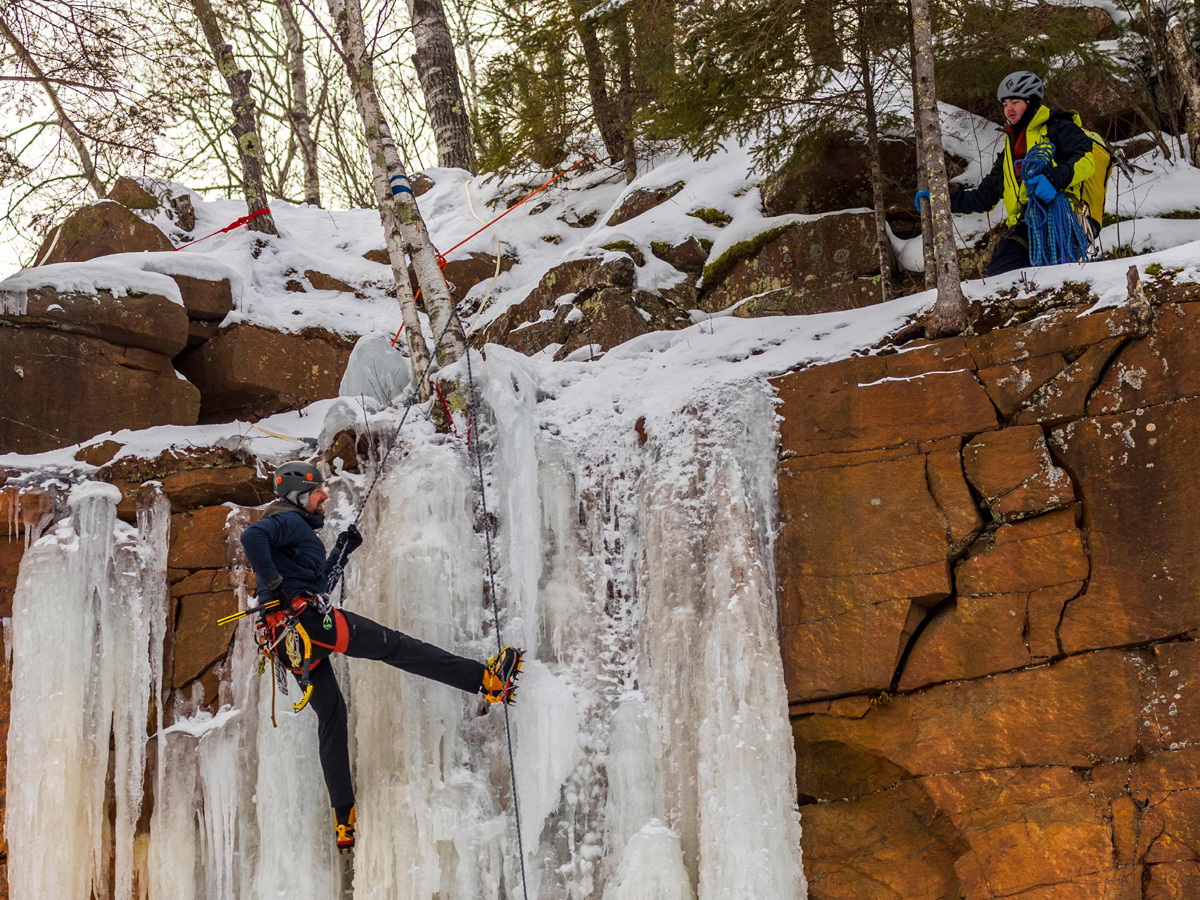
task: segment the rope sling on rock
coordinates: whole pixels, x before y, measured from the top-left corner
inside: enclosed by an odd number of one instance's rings
[[[1032,194],[1031,185],[1038,177],[1046,174],[1053,166],[1054,147],[1049,141],[1036,144],[1026,155],[1022,168],[1028,199],[1025,216],[1028,230],[1030,263],[1034,266],[1057,265],[1084,261],[1088,252],[1089,240],[1070,198],[1060,190],[1048,205]]]

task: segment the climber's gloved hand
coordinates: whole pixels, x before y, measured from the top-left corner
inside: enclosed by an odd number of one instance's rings
[[[1027,183],[1027,191],[1044,204],[1049,204],[1053,202],[1058,192],[1058,191],[1045,175],[1043,174],[1037,176]]]
[[[340,560],[346,560],[363,542],[363,537],[355,525],[350,525],[338,535],[334,547],[335,553]]]
[[[282,576],[277,575],[273,581],[267,583],[268,599],[263,604],[260,614],[263,619],[272,612],[285,608],[289,605],[290,600],[282,588]],[[270,603],[270,609],[266,608]]]
[[[914,205],[919,211],[921,207],[921,199],[924,198],[927,203],[931,203],[929,190],[920,190],[915,193],[914,200]]]

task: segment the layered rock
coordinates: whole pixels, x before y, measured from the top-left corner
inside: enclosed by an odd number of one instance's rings
[[[195,424],[201,398],[195,388],[177,374],[170,359],[186,346],[188,330],[188,314],[180,304],[162,295],[60,292],[48,286],[28,291],[24,312],[0,314],[0,356],[6,363],[0,370],[0,389],[6,397],[6,414],[0,426],[0,452],[34,453],[69,445],[102,432],[144,428],[162,424]]]
[[[239,323],[221,330],[211,340],[176,360],[180,371],[200,389],[200,421],[216,422],[259,418],[285,410],[299,408],[317,400],[337,396],[339,385],[353,347],[353,341],[320,328],[308,328],[298,332],[282,332],[247,323]]]
[[[1185,900],[1200,884],[1200,689],[1200,577],[1189,447],[1200,439],[1200,379],[1194,377],[1199,303],[1161,305],[1148,335],[1137,312],[1119,308],[1083,316],[1077,306],[978,337],[921,344],[906,352],[845,361],[781,377],[780,533],[777,548],[783,651],[796,743],[806,871],[812,900],[911,898],[979,900]]]

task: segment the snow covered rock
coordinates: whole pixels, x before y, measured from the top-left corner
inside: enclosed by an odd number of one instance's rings
[[[0,321],[22,328],[43,328],[60,332],[90,336],[121,346],[144,349],[171,358],[184,349],[187,340],[188,314],[180,304],[166,297],[155,294],[130,294],[116,296],[104,290],[93,294],[68,291],[60,292],[52,287],[42,287],[28,291],[24,315],[0,315]]]
[[[150,459],[133,455],[120,457],[102,467],[94,477],[120,487],[123,496],[118,506],[118,517],[132,521],[136,512],[136,491],[144,483],[151,480],[159,482],[173,512],[181,512],[201,507],[231,502],[246,506],[256,506],[270,501],[274,497],[268,477],[259,473],[256,460],[248,452],[216,447],[173,447]]]
[[[369,397],[386,406],[394,401],[408,386],[412,379],[411,367],[407,359],[388,337],[372,334],[361,337],[356,343],[348,361],[338,389],[338,395],[345,398]],[[354,422],[361,413],[356,410]]]
[[[602,352],[650,331],[681,329],[692,324],[684,309],[662,296],[635,289],[635,263],[626,253],[605,257],[590,256],[565,262],[549,271],[524,301],[511,307],[482,332],[482,343],[499,343],[529,355],[546,350],[560,360],[580,349]]]
[[[178,359],[179,370],[199,389],[201,397],[200,418],[207,422],[229,421],[239,418],[258,418],[284,410],[302,407],[314,401],[335,396],[353,348],[353,341],[329,331],[314,327],[298,332],[284,332],[246,323],[239,323],[218,331],[214,338]]]
[[[146,222],[119,202],[105,200],[85,207],[71,214],[47,236],[36,256],[37,265],[86,260],[115,253],[150,251],[169,251],[174,249],[168,237],[155,226]]]
[[[681,181],[671,185],[656,189],[642,188],[636,189],[627,194],[618,207],[609,217],[606,223],[609,227],[617,226],[637,217],[666,202],[680,192],[685,187],[686,182]]]
[[[707,312],[719,312],[743,301],[734,314],[743,317],[808,314],[857,308],[879,302],[878,267],[873,214],[866,212],[847,212],[776,226],[733,245],[705,265],[699,306]]]

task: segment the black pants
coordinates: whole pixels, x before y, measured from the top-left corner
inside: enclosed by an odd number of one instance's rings
[[[380,661],[399,669],[431,679],[469,693],[477,693],[481,688],[485,666],[477,661],[458,656],[389,628],[349,611],[343,611],[349,632],[346,656]],[[319,756],[332,807],[345,807],[354,803],[348,747],[347,708],[330,663],[327,659],[311,670],[310,677],[313,688],[310,704],[318,716]],[[301,624],[316,641],[334,643],[323,627],[322,616],[311,608],[300,616]],[[333,651],[313,646],[314,658],[325,658]]]

